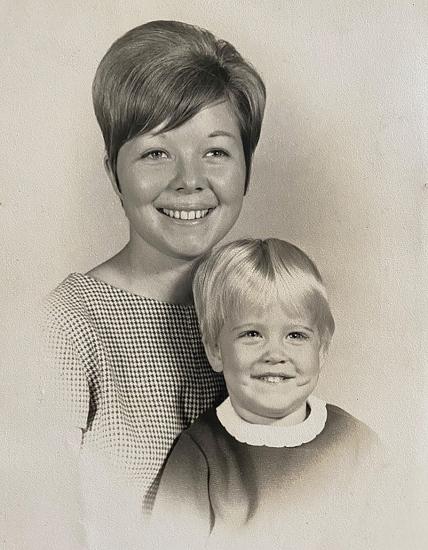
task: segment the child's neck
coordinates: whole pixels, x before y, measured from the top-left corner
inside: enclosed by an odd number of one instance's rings
[[[276,426],[290,426],[302,423],[308,416],[310,412],[310,406],[305,402],[297,409],[286,416],[277,418],[260,416],[249,411],[245,411],[235,406],[231,398],[232,405],[238,415],[247,422],[254,424]]]

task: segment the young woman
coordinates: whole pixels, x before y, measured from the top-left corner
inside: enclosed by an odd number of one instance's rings
[[[106,146],[105,168],[130,223],[129,243],[117,255],[85,274],[73,273],[54,290],[48,300],[47,332],[48,344],[59,387],[55,392],[59,397],[65,427],[88,470],[82,486],[83,493],[100,495],[105,504],[113,502],[111,510],[103,515],[105,525],[111,524],[112,509],[121,508],[120,498],[112,495],[133,495],[135,506],[151,510],[161,468],[176,436],[206,409],[223,400],[225,390],[222,378],[211,370],[206,359],[191,298],[191,275],[195,261],[226,235],[238,217],[249,180],[252,157],[259,138],[265,103],[265,86],[254,68],[227,42],[219,40],[206,30],[175,21],[154,21],[131,30],[113,44],[98,67],[93,86],[94,108]],[[127,490],[108,492],[114,484]],[[101,521],[98,535],[105,532]],[[102,473],[97,483],[92,478]],[[91,504],[85,503],[89,516]],[[94,482],[91,491],[84,488]]]

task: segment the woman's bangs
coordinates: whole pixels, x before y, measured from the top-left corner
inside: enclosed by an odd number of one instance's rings
[[[170,131],[180,126],[189,120],[204,108],[225,98],[225,88],[223,83],[209,74],[203,73],[196,75],[191,75],[187,78],[182,77],[179,81],[171,79],[168,83],[164,78],[157,87],[149,86],[147,92],[140,92],[136,97],[135,107],[133,118],[137,126],[137,130],[134,135],[151,131],[155,128],[160,127],[160,131]]]

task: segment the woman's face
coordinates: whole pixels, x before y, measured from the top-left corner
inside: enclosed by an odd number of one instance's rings
[[[244,193],[246,171],[244,155],[238,123],[228,104],[224,102],[205,108],[181,126],[166,132],[162,132],[162,125],[150,132],[136,137],[123,145],[119,151],[117,162],[117,174],[123,206],[130,223],[131,238],[168,256],[183,259],[193,259],[204,253],[224,237],[236,221],[241,209]]]

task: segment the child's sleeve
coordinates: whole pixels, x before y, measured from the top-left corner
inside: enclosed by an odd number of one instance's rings
[[[204,549],[211,529],[211,510],[208,485],[209,477],[209,468],[207,459],[204,453],[197,443],[187,434],[183,433],[177,441],[170,454],[163,471],[152,514],[150,534],[151,543],[149,547],[158,550],[173,548],[179,550]]]

